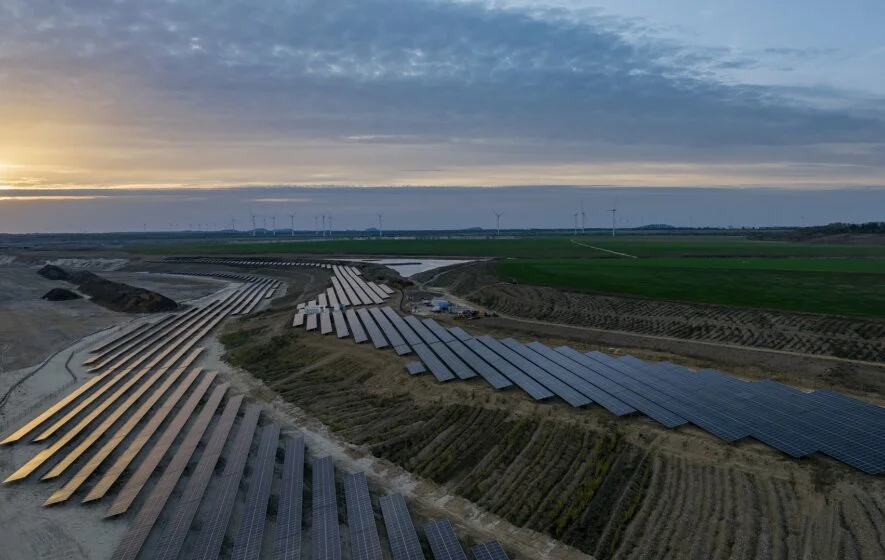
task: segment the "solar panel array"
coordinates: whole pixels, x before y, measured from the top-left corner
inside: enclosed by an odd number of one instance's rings
[[[367,481],[363,473],[356,473],[347,476],[344,481],[348,529],[351,544],[352,556],[353,560],[382,560],[381,547],[375,520]]]
[[[294,439],[290,438],[286,441],[283,469],[277,513],[277,523],[274,537],[273,556],[274,560],[301,560],[301,543],[303,492],[303,476],[305,449],[303,438]]]
[[[313,461],[312,466],[312,498],[313,502],[312,511],[312,560],[341,560],[341,546],[339,529],[334,467],[331,457],[327,456]]]
[[[393,560],[425,560],[419,540],[410,516],[406,503],[402,494],[397,493],[380,498],[380,503],[385,525],[392,552]]]
[[[426,535],[435,560],[467,560],[467,557],[458,540],[451,522],[444,518],[425,524],[424,529]]]
[[[495,539],[472,547],[472,552],[476,560],[509,560],[509,558],[504,551],[500,544]]]
[[[220,482],[220,488],[215,492],[216,502],[210,513],[208,519],[204,519],[203,525],[196,546],[196,551],[192,553],[192,557],[197,560],[216,560],[219,554],[236,499],[261,410],[260,405],[252,404],[247,407],[228,457]]]
[[[378,309],[360,309],[360,315],[380,349],[390,344],[379,342],[386,334],[399,355],[413,349],[426,370],[441,382],[479,377],[496,389],[517,386],[538,401],[558,397],[574,407],[600,406],[616,416],[642,414],[670,429],[690,423],[729,443],[751,437],[796,458],[819,452],[872,474],[885,474],[885,409],[830,391],[802,392],[771,381],[745,382],[713,370],[694,372],[670,363],[649,364],[630,356],[616,358],[597,352],[581,353],[567,346],[550,348],[538,342],[523,344],[511,338],[499,340],[489,336],[474,337],[461,327],[445,328],[433,319],[421,319],[412,315],[401,317],[390,306]],[[422,368],[412,362],[405,366],[410,375],[420,375]]]
[[[280,430],[279,424],[274,423],[263,428],[258,453],[250,479],[245,505],[231,555],[233,560],[249,560],[258,559],[260,553],[274,468],[274,461],[277,449]]]

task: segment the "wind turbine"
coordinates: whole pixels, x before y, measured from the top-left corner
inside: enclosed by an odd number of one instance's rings
[[[252,236],[255,237],[256,235],[256,215],[250,210],[251,219],[252,227]]]
[[[271,216],[272,221],[272,225],[273,233],[274,237],[276,234],[276,226],[275,224],[276,216],[274,215]]]
[[[574,216],[574,235],[577,235],[578,229],[578,219],[579,213],[575,211]]]
[[[584,211],[584,202],[582,198],[580,205],[581,227],[581,233],[584,234],[585,232],[585,225],[586,215]]]
[[[333,217],[330,212],[330,214],[326,217],[328,217],[328,225],[329,237],[332,237],[333,230],[332,225],[333,221]]]
[[[615,207],[609,210],[612,214],[612,236],[613,238],[615,236],[616,224],[617,200],[617,198],[615,202]]]
[[[326,217],[325,215],[321,215],[322,225],[322,236],[325,237],[326,235]]]
[[[233,217],[231,217],[231,228],[234,233],[236,233],[236,219]]]
[[[379,227],[379,238],[384,236],[383,235],[383,214],[378,213],[380,214],[377,214]]]
[[[262,217],[263,229],[263,235],[266,235],[267,227],[267,217],[265,216]]]
[[[502,215],[503,214],[496,212],[498,211],[493,210],[494,215],[495,213],[496,219],[496,236],[500,237],[500,219]]]
[[[294,229],[294,224],[295,214],[290,214],[289,216],[291,220],[291,236],[294,237],[295,230]]]

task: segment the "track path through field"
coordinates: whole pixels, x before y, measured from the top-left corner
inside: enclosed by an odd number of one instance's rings
[[[620,256],[635,259],[639,258],[637,256],[610,250],[586,244],[577,241],[571,238],[570,242],[576,245],[589,248],[596,250],[605,252]]]

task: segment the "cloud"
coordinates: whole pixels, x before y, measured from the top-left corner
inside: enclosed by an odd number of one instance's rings
[[[601,153],[623,160],[637,153],[665,154],[683,163],[757,158],[805,160],[822,155],[816,145],[884,143],[885,127],[879,108],[851,112],[843,107],[817,108],[810,96],[797,100],[786,91],[726,81],[719,73],[758,67],[769,56],[781,62],[832,55],[828,50],[770,49],[754,53],[691,47],[659,39],[640,21],[601,16],[593,11],[552,10],[531,6],[497,9],[484,3],[410,0],[300,0],[257,2],[242,0],[42,2],[5,0],[0,8],[0,119],[19,123],[26,139],[90,137],[96,148],[82,158],[108,169],[130,170],[134,162],[153,161],[172,178],[156,177],[160,182],[186,182],[189,168],[210,167],[227,182],[247,182],[255,169],[272,167],[279,182],[320,181],[330,168],[364,158],[369,161],[385,147],[448,145],[441,156],[469,162],[486,153],[488,164],[557,160],[582,161]],[[297,143],[325,143],[331,157],[324,171],[301,161]],[[308,171],[302,175],[280,165],[286,151]],[[868,165],[885,167],[880,153],[865,156]],[[236,173],[224,160],[243,153]],[[427,157],[417,168],[436,168],[439,162]],[[199,147],[216,145],[217,154],[199,152]],[[354,145],[363,152],[344,152],[340,145]]]

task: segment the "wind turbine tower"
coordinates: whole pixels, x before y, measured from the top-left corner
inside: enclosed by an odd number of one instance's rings
[[[275,224],[276,216],[274,215],[271,216],[272,224],[273,234],[275,237],[276,233],[276,226]]]
[[[326,217],[325,215],[321,215],[322,227],[322,236],[325,237],[326,235]]]
[[[329,237],[332,237],[333,230],[332,225],[333,221],[333,217],[330,212],[330,214],[326,217],[328,217],[328,225]]]
[[[379,227],[379,238],[384,236],[383,235],[383,214],[377,214]]]
[[[290,214],[289,216],[291,220],[291,236],[294,237],[295,233],[294,224],[295,214]]]
[[[582,198],[580,206],[581,226],[581,233],[584,234],[585,232],[585,227],[586,215],[584,209],[584,203]]]
[[[612,237],[616,236],[615,235],[616,225],[616,214],[617,210],[618,209],[614,208],[609,210],[612,214]]]
[[[250,211],[251,216],[252,228],[252,236],[255,237],[256,235],[256,217],[254,213]]]
[[[493,210],[494,215],[495,213],[496,219],[496,236],[500,237],[500,219],[502,215],[503,214],[496,212],[498,211]]]

